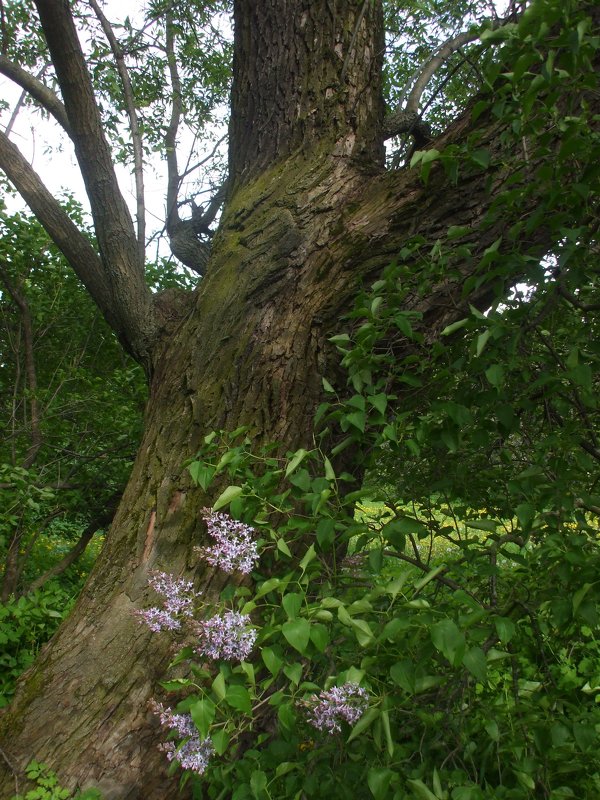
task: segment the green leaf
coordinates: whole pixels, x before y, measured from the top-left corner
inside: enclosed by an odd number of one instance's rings
[[[414,584],[415,593],[421,589],[425,586],[432,580],[447,569],[446,564],[441,564],[429,572],[427,574]]]
[[[362,411],[357,411],[346,415],[344,418],[352,425],[363,433],[365,432],[366,422],[367,417],[366,412]]]
[[[463,664],[475,677],[479,682],[484,683],[487,679],[487,661],[484,651],[479,647],[473,647],[466,652],[463,658]]]
[[[239,685],[231,685],[227,688],[226,701],[229,706],[250,716],[252,715],[252,704],[250,695],[246,687]]]
[[[473,161],[484,169],[487,169],[490,163],[490,154],[489,150],[482,148],[470,153],[470,157],[472,161]]]
[[[408,660],[404,660],[393,665],[390,669],[390,675],[393,681],[408,693],[413,695],[415,691],[415,670],[413,662]]]
[[[465,639],[464,635],[453,621],[449,619],[444,619],[432,626],[430,630],[432,641],[437,650],[445,656],[452,665],[459,666],[462,661],[465,648]]]
[[[254,770],[251,775],[250,780],[250,785],[253,797],[257,800],[261,800],[263,792],[267,789],[268,782],[266,773],[260,770]]]
[[[495,617],[494,622],[499,640],[504,644],[509,642],[514,636],[516,631],[516,627],[514,623],[510,618],[504,617]]]
[[[299,564],[302,573],[305,572],[308,565],[310,563],[316,558],[316,553],[314,545],[312,543],[303,557]]]
[[[283,538],[278,538],[276,544],[278,550],[291,559],[292,555],[289,547]]]
[[[302,654],[305,654],[310,638],[310,624],[306,619],[298,618],[284,623],[282,627],[282,632],[288,643]]]
[[[392,758],[394,753],[394,743],[392,738],[391,731],[389,715],[388,710],[384,708],[381,712],[381,720],[384,733],[386,740],[387,751],[390,758]]]
[[[285,594],[282,599],[282,605],[289,619],[297,617],[303,603],[303,595],[296,593],[292,593],[288,594]]]
[[[216,752],[219,756],[223,755],[226,751],[228,747],[231,737],[225,730],[221,728],[211,734],[211,739]]]
[[[462,328],[468,323],[469,319],[468,318],[464,318],[451,324],[445,327],[441,332],[441,336],[447,336]]]
[[[465,525],[469,528],[495,533],[499,523],[495,521],[486,519],[482,519],[480,520],[471,520],[465,521]]]
[[[385,768],[377,768],[373,767],[368,770],[367,781],[371,793],[376,800],[384,800],[388,795],[388,791],[392,777],[394,776],[394,772],[392,770]]]
[[[573,596],[572,605],[573,603],[573,613],[575,614],[578,610],[585,596],[588,592],[590,588],[595,584],[592,583],[584,583],[583,585]]]
[[[210,727],[215,717],[216,711],[216,707],[212,700],[205,698],[196,702],[190,707],[189,712],[201,738],[207,738]]]
[[[376,395],[371,395],[367,398],[371,405],[378,411],[382,414],[384,414],[387,407],[388,401],[388,396],[384,393],[380,393]]]
[[[261,650],[261,657],[267,668],[272,675],[275,676],[279,673],[284,662],[273,650],[272,648],[266,647]]]
[[[423,165],[430,163],[438,159],[440,155],[440,151],[434,148],[431,148],[423,153],[421,160]]]
[[[375,638],[371,628],[367,621],[362,619],[352,619],[351,622],[353,628],[358,642],[361,647],[367,647],[371,645]]]
[[[335,481],[336,477],[335,472],[330,461],[328,457],[324,457],[325,478],[330,481]]]
[[[275,771],[275,776],[278,777],[287,774],[292,771],[301,768],[299,764],[295,762],[281,762],[277,767]]]
[[[498,388],[503,384],[504,380],[504,367],[500,364],[494,364],[488,368],[485,372],[486,377],[490,384],[495,387]]]
[[[203,462],[196,461],[187,466],[193,481],[205,491],[207,490],[215,474],[216,470],[214,467]]]
[[[224,700],[226,693],[226,688],[224,675],[220,672],[218,676],[215,679],[212,684],[212,690],[219,700]]]
[[[500,737],[499,734],[499,728],[497,723],[493,720],[486,722],[485,727],[486,731],[490,737],[493,741],[498,742]]]
[[[485,348],[491,334],[491,330],[488,328],[482,333],[477,337],[476,352],[476,356],[479,357],[482,353]]]
[[[242,494],[243,490],[242,486],[230,485],[219,496],[212,506],[213,511],[217,511],[227,505],[233,500]]]
[[[285,472],[285,477],[287,477],[293,473],[308,454],[308,450],[302,449],[297,450],[293,456],[288,463]]]
[[[420,800],[439,800],[420,779],[410,779],[406,782],[411,788],[414,796]]]
[[[318,623],[312,623],[310,629],[310,639],[319,652],[323,653],[329,643],[330,639],[328,630],[325,626]]]
[[[257,599],[267,594],[272,591],[276,588],[281,584],[281,580],[278,578],[270,578],[262,583],[255,596]]]
[[[298,686],[300,682],[302,675],[302,664],[298,662],[284,666],[283,672],[294,685]]]
[[[369,728],[380,716],[381,710],[377,707],[371,707],[365,712],[354,726],[348,738],[348,744]]]

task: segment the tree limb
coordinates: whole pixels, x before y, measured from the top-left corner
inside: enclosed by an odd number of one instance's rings
[[[115,58],[117,68],[122,82],[125,104],[130,123],[134,160],[134,172],[136,188],[137,224],[137,235],[139,254],[142,264],[145,260],[145,207],[143,169],[143,151],[142,138],[137,118],[134,95],[129,73],[125,64],[124,53],[116,38],[110,23],[95,0],[88,0],[99,20]]]
[[[71,129],[64,105],[53,91],[40,80],[3,55],[0,55],[0,73],[9,78],[18,85],[40,104],[47,112],[51,114],[71,138]]]
[[[170,120],[165,137],[167,160],[168,182],[167,189],[167,216],[166,227],[172,253],[177,259],[200,275],[204,274],[210,251],[208,242],[200,240],[198,234],[206,233],[201,228],[202,209],[192,208],[192,219],[182,220],[179,214],[178,203],[178,196],[181,179],[178,170],[176,147],[176,139],[183,111],[181,81],[179,76],[175,52],[172,15],[169,11],[166,16],[166,52],[172,91],[172,107]]]
[[[435,53],[425,64],[422,68],[415,82],[407,100],[406,107],[406,111],[418,111],[422,95],[427,85],[437,70],[444,62],[451,55],[461,47],[479,38],[480,32],[467,31],[448,39],[439,47]]]
[[[63,97],[66,113],[70,123],[75,151],[90,202],[101,258],[104,280],[110,289],[111,300],[114,307],[110,317],[119,319],[118,331],[127,348],[149,373],[152,368],[152,353],[157,334],[157,324],[152,297],[144,278],[144,265],[139,256],[138,247],[130,215],[117,181],[111,152],[103,130],[103,126],[84,56],[67,1],[36,0],[41,23]],[[105,304],[102,309],[106,316]]]
[[[109,506],[94,518],[90,522],[84,530],[76,543],[62,559],[39,577],[28,587],[27,592],[32,592],[44,585],[48,580],[61,574],[70,566],[82,555],[93,536],[97,531],[110,525],[114,516],[117,503],[121,496],[120,493],[110,500]]]
[[[16,146],[0,130],[0,166],[56,245],[61,251],[100,309],[107,322],[116,333],[126,349],[134,355],[134,351],[128,337],[128,330],[115,308],[111,287],[106,277],[102,262],[89,241],[71,220],[56,199],[48,190]]]

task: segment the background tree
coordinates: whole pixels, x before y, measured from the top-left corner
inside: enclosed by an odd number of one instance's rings
[[[7,137],[0,137],[0,165],[77,273],[125,348],[145,369],[150,386],[145,432],[132,475],[103,551],[76,608],[23,683],[12,708],[2,719],[9,767],[20,768],[34,754],[50,761],[68,785],[95,783],[107,797],[176,797],[177,785],[166,778],[161,756],[156,750],[157,725],[146,705],[170,658],[168,639],[154,638],[136,622],[132,611],[144,605],[149,570],[163,568],[176,575],[192,574],[199,589],[216,598],[224,580],[197,563],[191,552],[205,530],[197,511],[215,495],[191,484],[182,466],[211,430],[248,427],[257,445],[276,442],[282,453],[312,446],[314,412],[323,394],[322,377],[335,374],[335,355],[328,340],[361,285],[375,280],[391,261],[402,259],[402,311],[413,319],[394,349],[395,359],[424,358],[443,332],[449,336],[472,309],[481,314],[502,286],[506,290],[577,226],[584,247],[593,246],[589,223],[594,213],[591,202],[573,218],[573,196],[565,186],[590,186],[590,149],[597,98],[592,85],[596,55],[595,11],[576,4],[563,16],[553,4],[533,4],[520,23],[484,34],[486,42],[508,41],[485,77],[492,94],[471,106],[427,148],[411,155],[416,169],[384,169],[383,137],[413,132],[420,146],[430,137],[411,105],[386,118],[382,90],[384,35],[382,6],[378,3],[265,2],[260,8],[234,3],[233,75],[227,180],[218,232],[210,237],[211,210],[189,216],[199,246],[213,240],[201,283],[193,293],[151,293],[145,280],[141,247],[119,188],[99,104],[68,4],[37,2],[37,12],[62,99],[5,57],[0,65],[61,123],[72,140],[91,204],[98,250],[80,232]],[[175,42],[186,24],[158,6],[151,11],[165,31],[163,50],[173,92],[171,121],[165,139],[174,143],[182,95],[174,60]],[[358,481],[367,461],[359,440],[351,437],[337,464]],[[172,240],[183,221],[175,215],[179,171],[168,143],[170,189],[166,229]],[[451,254],[426,271],[416,242],[439,248],[451,236]],[[365,429],[365,410],[342,425]],[[26,28],[32,21],[23,13],[14,17]],[[13,42],[5,24],[5,52]],[[2,789],[14,784],[9,770]],[[369,383],[358,371],[353,383]],[[15,56],[24,41],[15,35]],[[43,46],[37,34],[30,47]]]

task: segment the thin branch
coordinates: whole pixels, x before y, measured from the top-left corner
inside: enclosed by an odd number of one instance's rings
[[[11,79],[40,104],[48,113],[52,115],[71,138],[71,129],[64,105],[53,91],[46,86],[42,81],[13,62],[4,55],[0,55],[0,73]]]
[[[97,531],[106,527],[111,523],[115,513],[116,507],[116,502],[120,497],[120,493],[110,500],[108,508],[103,511],[92,520],[85,529],[78,540],[68,553],[56,564],[39,577],[28,587],[27,591],[32,592],[44,585],[48,580],[61,574],[78,559],[82,555],[93,536]]]
[[[577,297],[570,292],[563,286],[559,283],[558,288],[558,293],[574,307],[585,313],[592,312],[600,310],[600,303],[596,303],[586,304],[579,301]]]
[[[396,558],[410,564],[415,567],[426,573],[431,572],[431,567],[426,563],[418,559],[412,557],[400,552],[394,551],[384,550],[383,554],[388,557]],[[453,580],[444,576],[441,572],[431,578],[455,591],[463,590],[477,601],[479,605],[483,605],[474,594],[467,590],[464,590],[462,586]]]
[[[180,181],[184,179],[188,175],[202,166],[213,158],[221,144],[227,139],[229,133],[225,133],[216,143],[214,147],[210,153],[205,157],[190,167],[186,168],[180,176]]]
[[[145,210],[143,164],[143,149],[142,138],[137,118],[134,94],[129,74],[125,62],[123,50],[116,38],[110,23],[95,0],[89,0],[90,4],[99,20],[113,53],[122,84],[125,104],[130,123],[134,160],[134,171],[136,190],[136,204],[137,234],[139,254],[142,264],[145,260]]]

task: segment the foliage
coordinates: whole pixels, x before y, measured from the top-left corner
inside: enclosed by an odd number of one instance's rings
[[[96,789],[90,789],[74,794],[69,790],[61,788],[55,774],[49,770],[47,766],[34,760],[29,763],[26,770],[26,775],[29,780],[35,782],[36,788],[28,791],[25,795],[17,794],[10,800],[101,800],[101,795]]]
[[[14,691],[15,682],[21,673],[32,664],[39,649],[51,636],[68,613],[74,601],[76,593],[66,591],[57,581],[47,583],[43,588],[16,600],[12,598],[5,603],[0,604],[0,708],[7,705]]]
[[[429,332],[420,313],[402,310],[410,275],[421,274],[423,298],[440,272],[461,280],[454,264],[471,256],[468,244],[455,245],[465,232],[451,228],[440,242],[410,241],[384,275],[358,297],[351,331],[333,337],[348,375],[348,393],[322,381],[329,400],[318,409],[314,449],[279,455],[276,446],[256,446],[247,429],[211,433],[188,468],[195,483],[216,495],[212,508],[253,527],[261,557],[249,583],[241,578],[195,607],[201,615],[222,611],[249,616],[257,636],[253,654],[241,661],[214,658],[194,646],[193,627],[180,631],[176,678],[163,682],[164,693],[182,696],[175,709],[195,730],[168,724],[179,743],[165,746],[174,763],[194,737],[217,755],[183,778],[195,782],[196,797],[250,798],[355,797],[358,785],[375,798],[449,800],[593,797],[600,793],[598,749],[600,672],[599,624],[598,366],[599,360],[596,216],[591,197],[597,191],[600,142],[591,129],[586,104],[568,104],[591,85],[590,60],[599,43],[582,11],[543,1],[517,25],[502,32],[509,73],[495,66],[486,78],[493,91],[472,110],[514,120],[499,152],[484,150],[478,141],[419,161],[425,182],[441,167],[458,180],[473,170],[493,171],[525,140],[525,154],[485,221],[491,232],[498,214],[509,227],[504,239],[491,239],[474,285],[465,286],[465,296],[478,296],[460,321]],[[314,725],[316,704],[336,698],[345,686],[364,688],[370,703],[352,726],[339,715],[340,734]],[[524,221],[519,215],[524,173],[531,169],[548,187],[537,212]],[[547,127],[558,125],[564,133],[558,153],[549,160]],[[555,245],[543,261],[535,249],[540,226]],[[522,274],[523,283],[512,287],[506,275]]]

